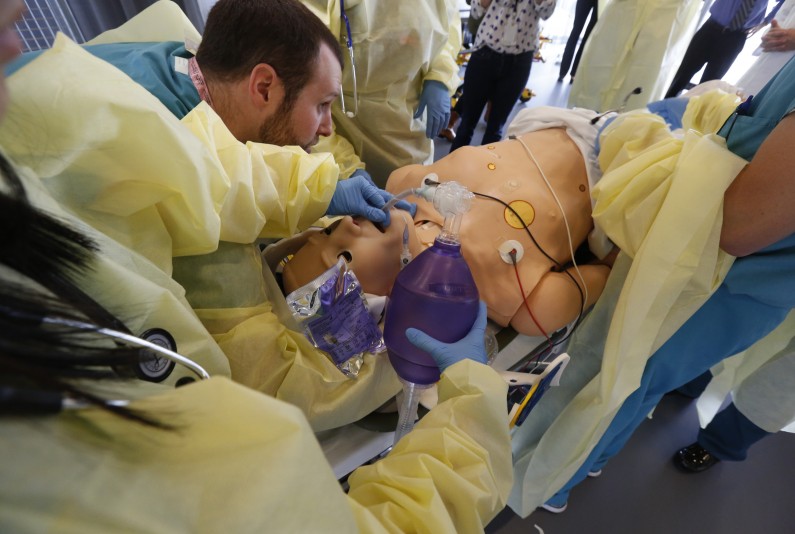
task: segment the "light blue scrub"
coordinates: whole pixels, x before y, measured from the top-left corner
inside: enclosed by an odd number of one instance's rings
[[[121,43],[84,46],[85,50],[93,55],[110,63],[125,73],[159,99],[177,118],[181,119],[202,101],[188,74],[175,70],[176,58],[190,59],[193,55],[186,50],[183,43],[175,42],[153,42],[151,43]],[[25,53],[7,67],[6,74],[10,75],[40,55],[43,51]]]
[[[637,427],[657,404],[664,394],[690,381],[727,357],[744,350],[778,326],[795,304],[795,233],[754,254],[736,260],[724,282],[712,296],[647,362],[639,387],[624,402],[599,442],[581,467],[564,487],[547,502],[559,507],[567,502],[569,491],[592,471],[597,471],[622,448]],[[748,105],[741,106],[718,133],[725,138],[731,151],[749,160],[753,157],[762,142],[784,116],[795,108],[795,62],[790,61]]]

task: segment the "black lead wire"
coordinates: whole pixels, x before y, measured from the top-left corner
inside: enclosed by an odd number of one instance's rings
[[[577,288],[580,295],[581,307],[581,314],[584,308],[585,297],[583,292],[576,280],[567,270],[565,270],[562,264],[548,254],[537,241],[523,219],[513,207],[499,198],[484,194],[475,192],[473,192],[474,195],[500,203],[502,205],[512,213],[517,219],[523,223],[523,228],[539,251],[548,259],[553,262],[558,269],[558,271],[567,275],[574,283]]]
[[[553,347],[558,345],[569,339],[574,330],[578,327],[581,322],[583,316],[585,304],[585,297],[582,289],[570,272],[564,269],[562,265],[555,259],[549,255],[537,241],[528,227],[524,220],[515,209],[503,200],[493,196],[472,191],[475,196],[497,202],[510,211],[522,224],[525,231],[533,243],[540,252],[558,268],[558,272],[563,273],[569,277],[577,289],[580,296],[580,310],[573,326],[561,339],[551,344]],[[425,185],[438,185],[442,182],[440,182],[426,178],[424,181]]]

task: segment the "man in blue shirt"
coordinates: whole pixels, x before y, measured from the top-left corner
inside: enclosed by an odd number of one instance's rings
[[[749,32],[758,26],[768,24],[773,18],[784,0],[778,0],[773,10],[765,17],[768,0],[716,0],[710,10],[710,17],[694,35],[686,51],[681,64],[665,97],[666,98],[675,97],[686,88],[691,79],[701,68],[705,67],[700,83],[711,80],[721,79],[726,73],[743,48]]]

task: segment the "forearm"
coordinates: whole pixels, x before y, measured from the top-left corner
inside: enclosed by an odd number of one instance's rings
[[[795,138],[795,118],[791,113],[781,121],[762,144],[753,159],[728,188],[724,197],[723,223],[721,233],[721,248],[732,255],[743,256],[757,251],[795,232],[795,178],[793,174],[795,167],[795,154],[792,149]]]

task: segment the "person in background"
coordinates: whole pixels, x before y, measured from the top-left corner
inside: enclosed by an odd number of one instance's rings
[[[699,429],[697,439],[694,443],[680,449],[673,456],[674,463],[687,472],[701,472],[710,468],[720,461],[744,461],[753,444],[779,431],[795,417],[795,407],[791,406],[793,372],[792,368],[793,355],[785,350],[736,386],[732,394],[733,400],[703,428]],[[772,21],[768,30],[762,37],[758,51],[760,55],[737,82],[737,89],[747,96],[757,94],[768,82],[795,54],[795,0],[785,0]],[[695,399],[703,393],[713,376],[708,371],[676,390],[681,394]]]
[[[577,0],[575,11],[575,15],[571,32],[566,43],[561,61],[559,73],[558,82],[562,82],[569,71],[571,66],[571,76],[570,83],[574,83],[573,82],[582,53],[588,38],[597,21],[598,4],[597,0]],[[588,24],[583,35],[582,31],[587,18]],[[577,51],[575,56],[575,48]],[[582,37],[580,42],[581,33]]]
[[[703,3],[699,0],[621,0],[608,2],[599,11],[598,20],[583,51],[576,78],[569,91],[567,106],[601,111],[639,109],[649,103],[662,99],[695,28],[699,10]],[[640,93],[634,92],[638,88],[642,89]]]
[[[768,0],[716,0],[710,9],[710,17],[699,29],[692,38],[671,84],[665,98],[674,97],[686,88],[692,77],[704,67],[700,83],[711,80],[721,79],[726,73],[743,48],[749,33],[757,28],[770,22],[776,14],[784,0],[778,0],[772,11],[766,15]]]
[[[770,27],[762,37],[760,47],[753,53],[759,56],[750,67],[736,83],[737,87],[746,95],[756,95],[770,79],[775,74],[795,55],[795,0],[784,0],[774,19],[770,22]]]
[[[538,46],[539,22],[550,18],[556,6],[556,0],[472,0],[471,16],[484,17],[479,26],[472,53],[465,72],[463,92],[467,101],[451,147],[451,152],[462,146],[469,145],[487,102],[492,103],[481,145],[501,140],[505,124],[516,102],[527,83],[532,64],[534,53]]]
[[[461,24],[457,0],[416,0],[396,2],[377,0],[301,0],[330,28],[331,32],[348,51],[342,84],[342,106],[333,106],[335,134],[350,142],[375,183],[382,187],[393,170],[409,164],[428,164],[434,161],[434,138],[447,126],[450,116],[450,99],[459,84],[457,57],[462,45]],[[321,142],[321,149],[333,143],[333,138]]]

